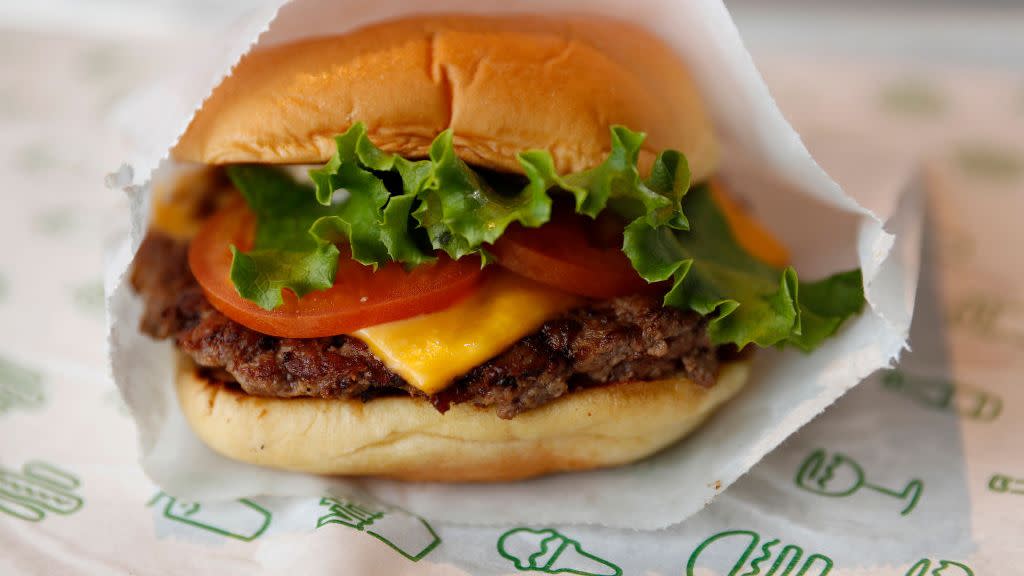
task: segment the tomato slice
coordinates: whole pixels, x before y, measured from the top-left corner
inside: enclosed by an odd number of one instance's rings
[[[622,235],[622,223],[602,213],[595,221],[556,205],[551,221],[538,228],[525,228],[517,224],[511,225],[490,249],[501,266],[523,276],[574,294],[603,299],[643,292],[661,292],[665,288],[659,284],[649,284],[640,277],[625,254],[621,251]]]
[[[249,328],[271,336],[298,338],[322,337],[348,333],[370,326],[403,319],[444,309],[473,292],[482,276],[478,259],[469,257],[454,261],[440,253],[436,263],[418,266],[410,272],[397,264],[383,265],[375,271],[351,259],[346,248],[342,247],[334,286],[326,290],[310,293],[300,299],[289,290],[284,290],[283,305],[269,311],[240,296],[230,280],[231,255],[229,246],[233,244],[244,250],[251,246],[255,219],[243,201],[223,209],[205,222],[189,247],[189,263],[193,273],[212,305],[229,318]]]

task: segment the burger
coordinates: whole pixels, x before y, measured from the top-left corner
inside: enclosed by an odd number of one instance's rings
[[[684,63],[661,40],[629,24],[605,19],[433,15],[380,23],[343,35],[259,48],[244,57],[201,107],[172,151],[176,177],[155,186],[150,226],[132,265],[131,282],[144,304],[140,330],[154,338],[171,340],[181,354],[176,382],[179,404],[195,434],[219,454],[262,466],[332,475],[366,475],[425,481],[505,481],[564,471],[619,465],[648,456],[685,436],[745,386],[754,348],[792,346],[810,352],[864,306],[860,271],[844,271],[813,283],[800,283],[784,248],[728,191],[716,171],[721,153],[708,111]]]

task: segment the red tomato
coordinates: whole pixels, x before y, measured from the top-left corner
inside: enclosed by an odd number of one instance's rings
[[[288,289],[284,291],[282,306],[269,311],[239,296],[229,277],[232,258],[229,247],[232,243],[243,251],[250,247],[255,219],[243,202],[222,209],[205,223],[190,245],[189,262],[192,271],[212,305],[232,320],[259,332],[277,337],[308,338],[345,334],[367,327],[444,309],[473,292],[481,278],[479,259],[465,258],[455,262],[441,253],[436,263],[420,266],[408,272],[399,264],[383,265],[376,271],[351,259],[347,249],[342,248],[334,286],[326,290],[309,293],[300,299]]]
[[[538,228],[525,228],[517,224],[511,225],[490,249],[500,265],[518,274],[571,293],[602,299],[643,292],[659,292],[662,286],[649,284],[636,272],[626,255],[621,251],[622,235],[622,224],[604,215],[595,220],[555,207],[551,221]]]

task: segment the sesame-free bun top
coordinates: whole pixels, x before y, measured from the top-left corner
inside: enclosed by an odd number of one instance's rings
[[[695,180],[703,180],[715,170],[718,151],[710,119],[684,63],[665,45],[646,31],[627,23],[591,17],[477,16],[419,16],[373,25],[347,34],[258,49],[247,55],[202,106],[173,152],[175,159],[210,164],[247,163],[321,163],[334,153],[333,138],[361,120],[367,125],[369,138],[382,149],[408,157],[425,157],[433,137],[451,127],[457,154],[471,164],[500,170],[521,171],[515,154],[528,149],[549,149],[561,174],[586,169],[603,161],[610,147],[609,127],[616,124],[647,133],[640,164],[647,167],[657,151],[674,147],[687,155]]]

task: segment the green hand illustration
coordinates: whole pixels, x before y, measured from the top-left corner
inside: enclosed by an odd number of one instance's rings
[[[317,528],[335,524],[346,526],[366,533],[386,544],[404,557],[414,562],[419,561],[437,547],[441,541],[429,523],[424,519],[399,510],[381,511],[371,511],[363,505],[331,497],[323,497],[320,502],[321,506],[327,507],[328,512],[317,519]]]
[[[35,408],[41,406],[45,400],[42,385],[42,377],[39,373],[11,362],[0,357],[0,415],[15,408]]]
[[[993,421],[1001,414],[1003,403],[1001,399],[983,390],[964,384],[955,384],[949,380],[924,378],[909,375],[897,370],[890,370],[883,373],[882,382],[884,387],[904,394],[926,407],[941,411],[954,412],[966,418],[981,421]]]
[[[974,576],[973,570],[962,563],[945,560],[938,561],[933,565],[931,560],[927,559],[922,559],[912,566],[905,576]]]
[[[819,449],[815,451],[804,460],[797,472],[795,482],[799,488],[822,496],[833,497],[849,497],[862,488],[866,488],[885,495],[900,499],[905,502],[901,515],[907,515],[917,506],[924,488],[923,480],[915,479],[909,481],[902,491],[891,490],[865,481],[865,476],[862,468],[857,462],[842,454],[836,453],[829,458],[824,450]]]
[[[272,517],[271,512],[246,499],[208,504],[181,501],[162,492],[158,492],[146,505],[153,506],[166,499],[166,504],[162,510],[162,515],[165,519],[197,528],[223,536],[247,542],[254,540],[263,534],[270,525]]]
[[[20,473],[0,468],[0,511],[27,521],[36,522],[43,520],[48,512],[63,515],[69,515],[80,509],[83,504],[82,498],[70,492],[81,485],[77,477],[52,465],[42,462],[27,462]]]
[[[571,539],[552,529],[535,530],[527,528],[515,528],[502,534],[497,541],[497,548],[500,555],[513,562],[517,570],[550,574],[571,574],[583,576],[621,576],[622,570],[617,566],[584,550],[578,541]]]
[[[812,554],[805,557],[803,549],[793,545],[788,545],[776,550],[780,543],[778,538],[762,543],[761,535],[751,530],[730,530],[713,535],[701,543],[692,553],[687,564],[686,576],[695,576],[698,566],[706,570],[713,570],[717,575],[728,569],[727,576],[827,576],[833,568],[833,560],[820,554]],[[774,556],[774,560],[770,566],[762,566],[763,563],[771,561]]]

